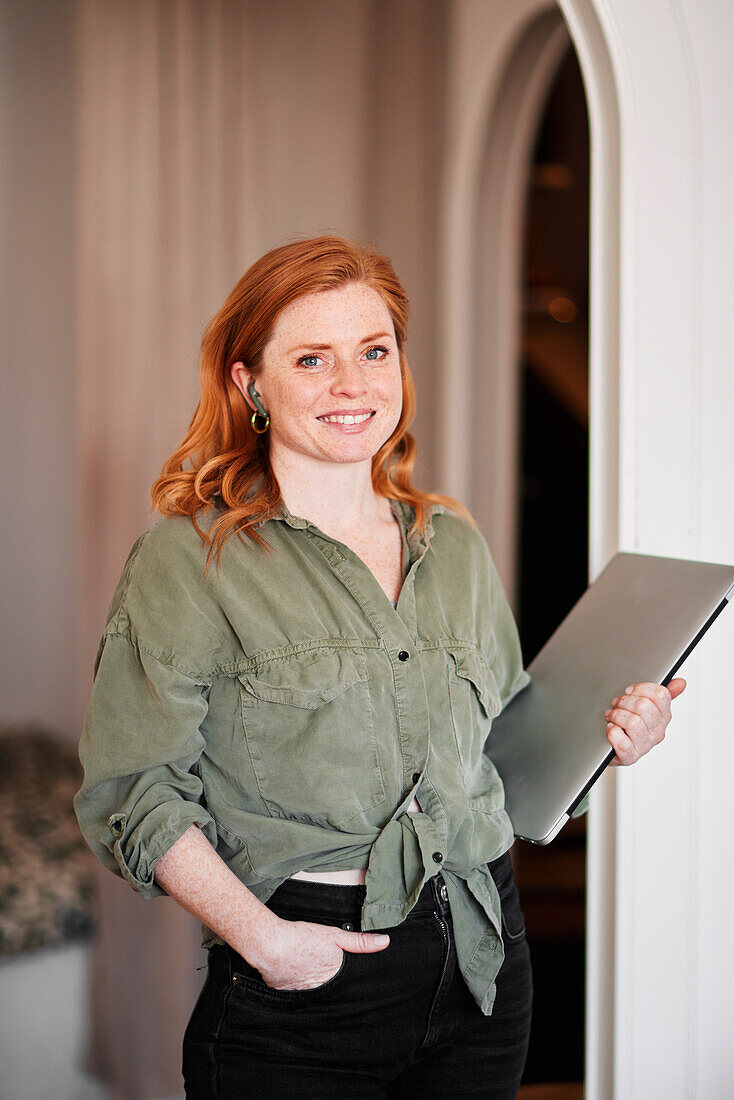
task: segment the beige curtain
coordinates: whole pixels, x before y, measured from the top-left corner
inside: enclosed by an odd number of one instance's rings
[[[198,396],[197,356],[202,326],[246,267],[262,252],[295,234],[331,231],[373,239],[391,255],[412,296],[415,336],[410,339],[415,371],[423,390],[421,417],[428,419],[434,307],[430,272],[434,261],[438,98],[437,62],[442,50],[442,5],[409,0],[392,5],[365,0],[146,0],[80,0],[76,14],[77,86],[76,323],[81,552],[79,566],[79,710],[86,708],[94,654],[112,593],[131,543],[155,518],[148,511],[148,488],[187,427]],[[145,902],[100,868],[91,1061],[121,1100],[181,1094],[179,1043],[202,976],[198,925],[167,899]],[[430,470],[431,454],[424,448],[423,471]]]

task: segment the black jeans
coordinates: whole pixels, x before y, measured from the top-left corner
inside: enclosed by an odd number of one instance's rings
[[[373,954],[344,953],[341,969],[324,984],[312,990],[280,991],[267,987],[258,971],[226,945],[209,950],[208,975],[185,1033],[182,1060],[188,1100],[229,1100],[260,1097],[268,1100],[416,1098],[515,1100],[523,1070],[530,1028],[532,985],[528,944],[508,853],[489,865],[501,896],[505,960],[498,976],[496,1000],[491,1017],[482,1014],[457,968],[450,910],[440,872],[426,883],[414,908],[402,924],[389,928],[390,946]],[[288,880],[269,899],[268,906],[285,919],[327,924],[358,930],[365,888]]]

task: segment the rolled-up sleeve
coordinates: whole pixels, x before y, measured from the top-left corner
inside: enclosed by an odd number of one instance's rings
[[[206,743],[200,728],[208,711],[208,685],[151,653],[125,634],[109,632],[102,638],[95,663],[94,679],[78,752],[84,769],[84,781],[73,802],[83,837],[101,862],[146,898],[165,894],[154,880],[154,864],[192,824],[200,825],[212,843],[216,843],[215,822],[205,806],[197,764]]]

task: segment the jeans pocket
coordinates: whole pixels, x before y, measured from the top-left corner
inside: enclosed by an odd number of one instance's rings
[[[518,943],[526,938],[526,928],[517,887],[514,879],[509,852],[492,868],[493,877],[500,897],[501,916],[503,939],[506,944]]]
[[[504,943],[516,943],[520,942],[526,938],[526,928],[524,918],[518,902],[517,905],[502,905],[501,915],[503,936]]]
[[[349,952],[343,951],[341,963],[335,974],[317,986],[305,989],[278,989],[267,984],[260,972],[235,953],[231,953],[232,969],[232,980],[234,988],[248,991],[269,1000],[282,1000],[291,1002],[311,999],[331,990],[343,977],[346,969]]]

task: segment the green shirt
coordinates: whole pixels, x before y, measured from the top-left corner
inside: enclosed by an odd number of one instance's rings
[[[362,930],[389,928],[405,920],[427,879],[440,870],[447,885],[460,971],[484,1014],[492,1012],[495,979],[504,958],[498,894],[487,863],[502,855],[514,841],[501,781],[484,748],[494,716],[531,679],[523,666],[517,629],[486,541],[474,526],[442,506],[433,506],[426,539],[408,533],[414,509],[394,500],[390,504],[402,531],[404,581],[396,609],[366,564],[348,546],[285,509],[259,527],[274,553],[233,536],[204,577],[206,549],[188,517],[161,518],[134,543],[113,597],[94,667],[94,681],[79,749],[86,776],[74,804],[82,832],[100,860],[146,898],[165,893],[154,880],[154,863],[196,822],[234,873],[263,903],[286,878],[298,871],[367,868]],[[205,530],[216,513],[202,510],[196,520]],[[423,812],[406,811],[415,794]],[[205,927],[205,947],[219,939]]]

